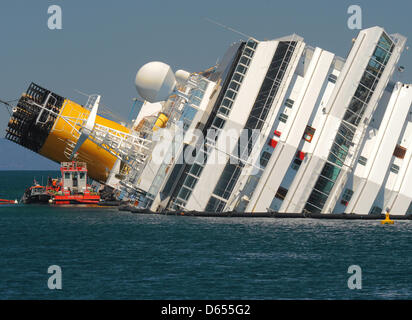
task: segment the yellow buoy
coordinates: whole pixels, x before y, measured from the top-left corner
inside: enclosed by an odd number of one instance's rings
[[[384,224],[394,224],[394,221],[390,219],[389,212],[386,212],[385,217],[385,218],[386,219],[382,220],[381,221],[382,226]]]

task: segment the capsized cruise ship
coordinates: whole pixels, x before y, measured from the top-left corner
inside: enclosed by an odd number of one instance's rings
[[[32,83],[14,108],[5,137],[58,163],[74,159],[87,163],[90,177],[111,188],[118,198],[136,200],[137,207],[159,212],[166,210],[223,212],[230,211],[245,212],[342,213],[375,214],[390,211],[391,215],[412,214],[412,86],[393,80],[401,68],[398,63],[407,39],[399,34],[388,34],[382,27],[373,27],[359,32],[347,57],[343,58],[321,48],[309,46],[302,37],[295,34],[272,40],[260,41],[252,38],[231,44],[216,66],[201,72],[173,71],[166,63],[149,62],[137,72],[135,85],[144,102],[136,119],[131,124],[119,124],[98,115],[100,96],[92,95],[84,106]]]

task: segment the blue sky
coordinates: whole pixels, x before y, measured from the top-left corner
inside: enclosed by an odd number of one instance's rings
[[[79,94],[76,89],[89,94],[98,93],[102,95],[102,104],[123,118],[127,118],[132,104],[132,98],[137,96],[134,84],[134,77],[139,67],[149,61],[158,60],[168,63],[175,70],[199,71],[215,64],[216,60],[221,57],[229,44],[240,39],[240,35],[208,22],[207,17],[259,39],[271,39],[294,33],[304,36],[306,43],[323,48],[345,57],[350,49],[351,41],[359,31],[347,28],[348,6],[355,4],[362,7],[362,28],[380,25],[390,33],[400,33],[412,39],[411,22],[412,2],[403,0],[381,1],[320,1],[230,0],[120,1],[50,1],[38,0],[34,1],[2,0],[0,4],[0,99],[7,100],[17,99],[32,81],[79,103],[85,103],[85,97]],[[21,147],[0,139],[0,169],[48,169],[57,166]],[[54,4],[61,6],[63,13],[63,30],[51,30],[47,29],[48,7]],[[412,48],[404,53],[400,63],[407,68],[398,78],[402,81],[412,83]],[[0,137],[4,136],[9,116],[2,106],[0,112]]]

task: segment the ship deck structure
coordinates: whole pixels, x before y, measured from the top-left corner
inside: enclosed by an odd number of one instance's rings
[[[144,102],[136,120],[125,125],[106,119],[98,114],[100,95],[92,95],[84,107],[33,83],[21,97],[9,122],[6,138],[57,162],[67,162],[73,159],[87,163],[90,177],[112,188],[117,198],[135,200],[138,208],[159,212],[163,211],[246,212],[251,214],[261,212],[322,214],[341,213],[406,215],[412,213],[412,86],[395,80],[400,57],[406,45],[406,38],[399,34],[388,34],[381,26],[360,30],[347,56],[343,58],[321,48],[307,45],[302,37],[295,34],[271,40],[260,41],[253,38],[232,43],[218,64],[202,72],[173,71],[166,63],[151,62],[143,66],[136,75],[136,87]]]

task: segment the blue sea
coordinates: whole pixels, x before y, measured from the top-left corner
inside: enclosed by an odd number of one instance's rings
[[[210,218],[175,216],[142,215],[119,211],[115,208],[69,207],[57,207],[26,205],[0,206],[0,299],[412,299],[412,221],[396,221],[394,225],[381,225],[379,221],[346,221],[338,220],[243,218]],[[0,175],[0,198],[18,199],[35,176],[39,182],[42,176],[58,176],[57,172],[2,171]],[[62,290],[48,289],[48,267],[56,264],[62,269]],[[347,270],[352,264],[361,267],[361,289],[348,289],[348,280],[351,275]]]

